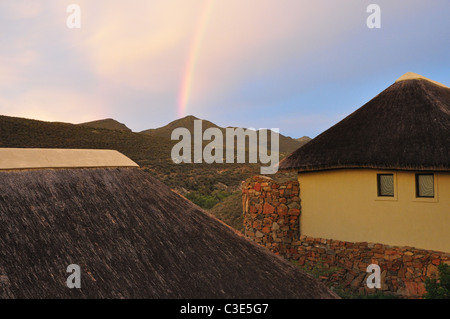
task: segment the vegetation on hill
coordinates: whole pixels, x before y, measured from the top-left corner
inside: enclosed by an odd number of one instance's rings
[[[186,198],[190,200],[197,205],[206,209],[210,209],[216,206],[217,202],[218,203],[225,198],[226,198],[231,195],[225,191],[215,190],[209,195],[204,195],[200,193],[195,192],[191,192],[186,195]]]
[[[187,128],[193,135],[194,129],[194,120],[200,120],[196,117],[191,115],[185,117],[181,119],[176,120],[163,127],[155,129],[146,130],[140,133],[156,136],[166,137],[170,139],[172,133],[174,129],[179,128]],[[282,153],[291,153],[303,145],[311,139],[306,137],[299,139],[295,139],[279,134],[279,151]],[[202,127],[203,131],[209,128],[216,128],[220,129],[224,137],[226,136],[226,128],[218,126],[211,122],[206,120],[202,120]],[[268,135],[268,145],[270,148],[271,142],[271,135]]]
[[[174,129],[182,127],[182,128],[186,128],[192,133],[194,130],[194,120],[201,120],[194,116],[190,115],[181,119],[175,120],[164,126],[159,128],[154,129],[150,129],[140,132],[145,134],[161,136],[170,138],[171,135]],[[202,125],[203,129],[214,128],[219,128],[218,126],[211,122],[203,119]]]
[[[231,195],[225,198],[219,202],[211,209],[208,211],[211,213],[217,218],[235,229],[243,233],[243,224],[242,201],[242,195],[241,191],[236,191]]]
[[[113,130],[117,130],[122,131],[131,132],[131,128],[130,130],[126,125],[117,121],[109,118],[109,119],[100,120],[89,122],[79,124],[79,125],[83,125],[95,128],[103,128]]]
[[[302,146],[312,140],[311,138],[307,136],[304,136],[300,138],[295,139],[303,145],[300,146]]]
[[[128,156],[139,164],[144,163],[148,165],[156,165],[162,161],[168,162],[170,159],[170,153],[172,142],[167,139],[129,132],[98,128],[94,128],[82,125],[77,125],[62,123],[46,122],[12,117],[0,116],[0,147],[35,148],[71,148],[80,149],[84,148],[89,149],[114,149]]]

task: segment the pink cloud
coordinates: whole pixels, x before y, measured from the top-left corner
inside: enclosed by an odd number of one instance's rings
[[[61,89],[44,88],[34,89],[24,92],[18,96],[6,99],[0,97],[0,107],[2,110],[2,115],[7,115],[49,121],[60,121],[72,123],[79,123],[101,118],[104,118],[106,114],[106,107],[103,102],[95,96],[83,94],[84,93]]]

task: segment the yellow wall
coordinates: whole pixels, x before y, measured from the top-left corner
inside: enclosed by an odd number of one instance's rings
[[[367,169],[347,169],[299,174],[300,192],[302,211],[300,223],[301,235],[355,242],[370,242],[401,246],[410,246],[418,248],[450,252],[450,173],[435,173],[435,199],[417,199],[415,192],[415,172],[371,170]],[[381,173],[394,173],[395,197],[386,199],[377,197],[377,175]]]

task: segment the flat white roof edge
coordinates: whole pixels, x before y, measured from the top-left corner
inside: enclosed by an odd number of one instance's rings
[[[117,151],[113,150],[75,149],[47,149],[25,148],[0,148],[0,170],[38,169],[65,168],[95,168],[118,167],[138,167],[140,166],[124,155]]]

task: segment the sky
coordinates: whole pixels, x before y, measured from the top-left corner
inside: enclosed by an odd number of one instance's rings
[[[295,138],[305,136],[315,137],[369,101],[406,72],[414,72],[449,86],[450,80],[450,0],[314,0],[69,0],[2,0],[0,6],[0,114],[49,121],[79,123],[112,117],[137,132],[161,126],[189,114],[225,127],[279,128],[281,133]],[[372,13],[366,11],[369,4],[377,4],[381,10],[380,28],[369,28],[366,21]],[[80,7],[80,28],[69,28],[66,20],[75,21],[67,8],[72,3]]]

